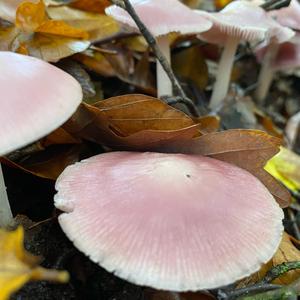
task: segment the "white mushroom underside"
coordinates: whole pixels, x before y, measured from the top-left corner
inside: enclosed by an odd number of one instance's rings
[[[59,178],[56,185],[55,206],[66,212],[59,216],[59,222],[67,236],[73,241],[76,247],[107,270],[113,272],[118,276],[134,283],[165,290],[182,291],[192,291],[220,287],[234,282],[256,271],[273,256],[281,240],[283,212],[265,187],[254,177],[247,172],[229,164],[205,157],[176,154],[140,153],[119,152],[97,156],[68,167]]]

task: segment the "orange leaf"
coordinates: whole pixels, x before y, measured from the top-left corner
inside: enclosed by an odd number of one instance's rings
[[[16,26],[26,32],[33,32],[46,20],[45,6],[42,0],[41,0],[37,3],[27,2],[22,2],[18,7],[16,13],[16,23],[15,21]]]
[[[56,35],[71,38],[81,38],[86,39],[88,38],[88,34],[86,31],[72,27],[64,22],[63,21],[47,20],[35,29],[35,32]]]

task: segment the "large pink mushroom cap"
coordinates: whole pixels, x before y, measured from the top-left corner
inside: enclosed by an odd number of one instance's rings
[[[196,155],[125,152],[114,152],[96,156],[70,166],[59,176],[56,186],[55,206],[64,212],[59,217],[59,223],[66,234],[74,243],[76,247],[107,270],[113,272],[118,276],[134,283],[165,290],[180,291],[208,289],[227,285],[256,271],[273,256],[281,240],[283,212],[266,188],[259,180],[246,171],[218,160]]]
[[[9,52],[0,52],[0,64],[1,68],[0,77],[0,89],[1,93],[0,110],[0,155],[4,155],[14,150],[33,142],[46,135],[60,126],[74,113],[82,99],[82,91],[80,85],[72,76],[52,65],[36,58]]]
[[[181,3],[177,0],[131,0],[130,2],[134,7],[137,13],[141,19],[154,36],[160,36],[165,35],[171,32],[177,32],[183,34],[197,33],[208,30],[212,25],[212,23],[204,18],[198,15],[191,9]],[[133,28],[137,29],[136,24],[126,11],[114,5],[109,7],[104,11],[121,23],[128,25]]]

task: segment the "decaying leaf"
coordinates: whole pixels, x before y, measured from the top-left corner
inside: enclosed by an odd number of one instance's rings
[[[189,293],[179,293],[163,291],[150,290],[146,290],[145,293],[145,300],[211,300],[215,299],[214,297],[207,292]]]
[[[75,0],[69,5],[74,8],[75,8],[92,12],[97,13],[104,13],[105,8],[112,4],[107,0]]]
[[[143,95],[133,95],[135,94],[115,97],[98,102],[93,105],[83,104],[77,112],[64,127],[67,131],[86,139],[115,148],[143,150],[160,144],[169,141],[180,139],[188,139],[201,134],[199,130],[200,125],[191,118],[182,112],[168,105],[159,99]]]
[[[172,66],[176,74],[181,77],[187,80],[193,81],[200,90],[204,89],[207,85],[208,81],[208,68],[201,52],[198,46],[194,46],[180,52],[176,54],[172,57]]]
[[[1,50],[21,52],[49,61],[54,62],[78,52],[82,52],[89,47],[90,43],[87,39],[88,38],[88,34],[85,30],[76,28],[60,20],[50,20],[47,15],[45,5],[42,0],[38,1],[40,2],[34,3],[27,1],[22,2],[18,7],[16,13],[15,25],[6,26],[0,25],[0,36],[3,35],[9,41],[4,41],[4,45],[1,45]]]
[[[280,152],[271,159],[267,164],[265,168],[269,173],[280,181],[291,190],[296,192],[300,190],[300,156],[295,153],[287,148],[281,147]]]
[[[48,270],[38,266],[39,258],[32,255],[25,250],[23,246],[24,234],[22,227],[18,227],[15,231],[11,232],[0,229],[0,300],[8,300],[11,294],[18,290],[20,288],[27,282],[31,280],[48,280],[63,283],[67,282],[69,278],[68,273],[64,271]]]
[[[108,16],[101,14],[97,13],[93,13],[82,11],[65,6],[58,6],[56,7],[48,7],[47,12],[50,17],[55,20],[59,20],[78,30],[82,30],[88,33],[88,37],[89,41],[95,42],[99,42],[104,39],[114,35],[119,32],[120,28],[117,22],[112,18]]]
[[[234,130],[230,130],[203,135],[198,138],[187,141],[178,141],[170,143],[156,150],[167,152],[174,152],[189,153],[205,155],[234,164],[248,171],[260,179],[260,180],[270,191],[282,207],[285,207],[289,205],[290,195],[283,185],[265,171],[264,167],[268,160],[272,157],[279,151],[279,147],[281,143],[280,139],[271,136],[261,131],[253,130],[243,130],[238,129]]]
[[[58,145],[41,149],[41,151],[35,153],[21,160],[13,161],[8,158],[2,157],[0,158],[0,162],[5,164],[11,167],[19,169],[23,171],[34,175],[40,177],[52,180],[56,180],[57,178],[67,166],[76,162],[80,160],[80,155],[82,151],[82,146],[70,144],[71,145]]]

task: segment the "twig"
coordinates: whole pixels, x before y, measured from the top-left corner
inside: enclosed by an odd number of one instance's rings
[[[261,283],[269,283],[286,273],[292,270],[299,269],[300,269],[300,261],[296,261],[292,262],[286,262],[279,265],[275,266],[269,270],[265,276],[260,282]]]
[[[251,294],[255,294],[280,288],[282,287],[280,285],[268,284],[261,283],[259,284],[252,285],[247,287],[229,291],[220,290],[218,295],[218,299],[221,300],[226,300],[237,299],[238,297],[245,296]]]
[[[291,0],[269,0],[260,6],[267,11],[278,9],[289,6]]]
[[[229,300],[236,299],[240,297],[244,297],[251,294],[255,294],[281,288],[281,285],[270,284],[273,280],[292,270],[300,269],[300,261],[293,262],[289,262],[283,263],[274,267],[269,270],[263,279],[256,283],[252,285],[242,288],[232,290],[218,290],[218,300]],[[263,299],[265,298],[256,298],[258,299]],[[249,299],[252,299],[250,296]]]
[[[172,84],[174,90],[177,95],[183,99],[180,101],[184,102],[189,109],[195,116],[199,116],[199,112],[196,106],[192,100],[187,97],[178,80],[173,72],[171,67],[163,54],[158,46],[155,38],[154,37],[141,20],[134,9],[129,0],[111,0],[112,3],[124,9],[132,18],[136,24],[140,31],[143,36],[152,50],[157,59],[160,63],[168,76]]]

